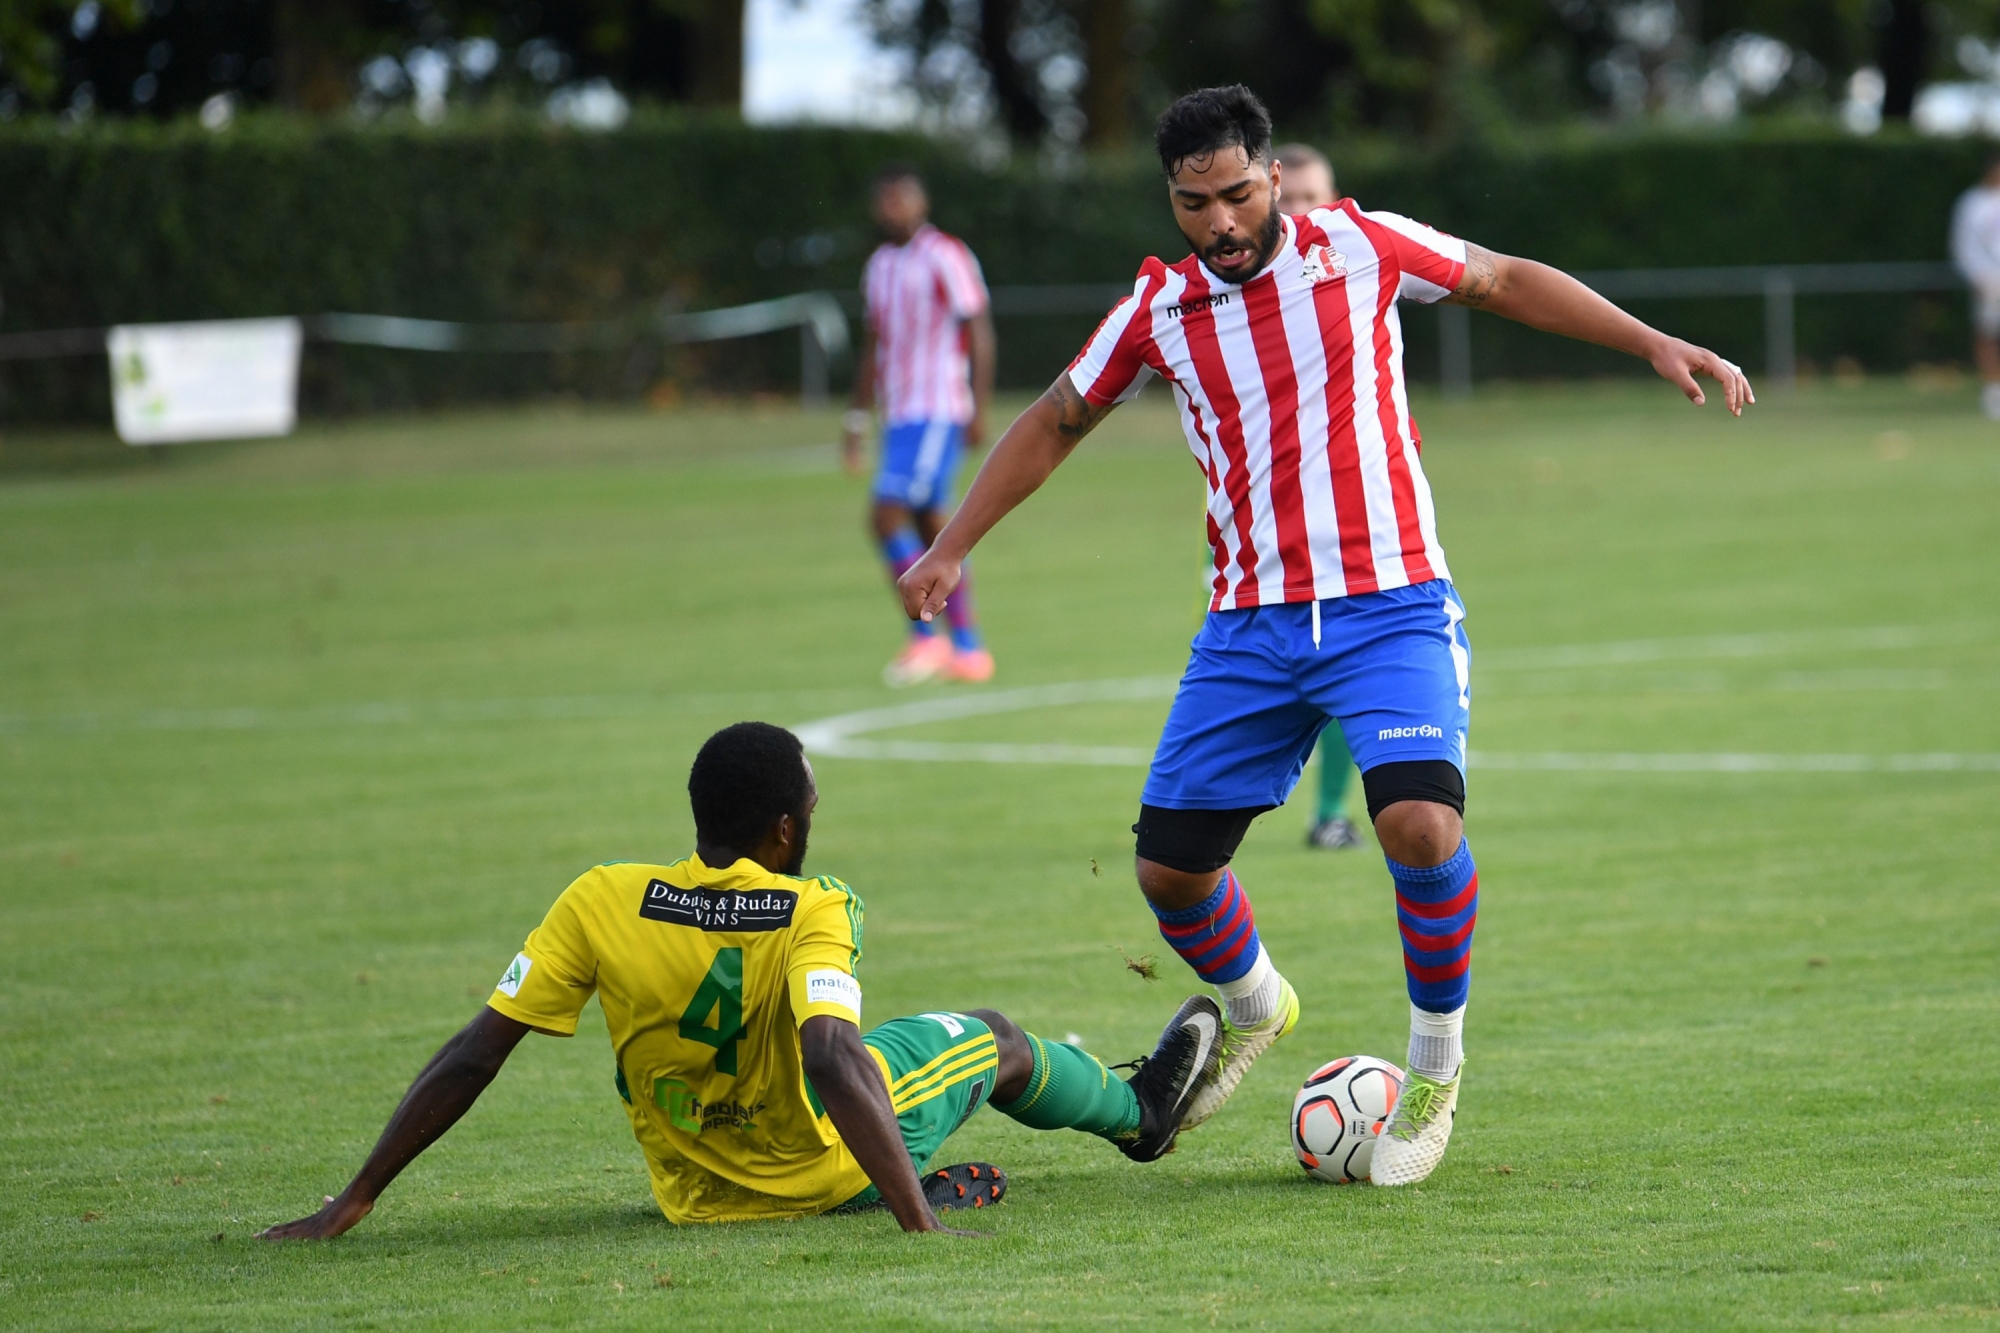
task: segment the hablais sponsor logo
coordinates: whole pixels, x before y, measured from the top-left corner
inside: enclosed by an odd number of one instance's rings
[[[720,1126],[738,1130],[756,1129],[754,1117],[765,1109],[766,1103],[760,1101],[749,1105],[733,1100],[703,1102],[686,1083],[678,1079],[662,1077],[654,1079],[653,1099],[656,1106],[666,1113],[669,1121],[684,1132],[697,1135],[710,1128]]]

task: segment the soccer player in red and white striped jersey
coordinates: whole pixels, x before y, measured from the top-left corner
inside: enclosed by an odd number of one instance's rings
[[[1558,270],[1488,250],[1351,199],[1288,216],[1264,106],[1242,85],[1190,92],[1163,112],[1155,134],[1174,216],[1193,253],[1175,264],[1151,258],[1070,368],[999,440],[956,515],[900,584],[908,614],[926,620],[942,609],[967,551],[1043,482],[1097,421],[1155,377],[1168,383],[1206,488],[1212,607],[1195,642],[1140,801],[1137,878],[1167,942],[1222,994],[1228,1020],[1216,1082],[1183,1122],[1191,1128],[1220,1106],[1255,1058],[1297,1021],[1298,998],[1262,946],[1247,896],[1229,864],[1252,818],[1286,800],[1323,726],[1337,720],[1362,771],[1369,812],[1395,886],[1411,1016],[1408,1080],[1392,1122],[1373,1152],[1372,1181],[1393,1186],[1423,1180],[1445,1154],[1457,1100],[1478,880],[1462,829],[1470,654],[1462,604],[1451,584],[1406,389],[1397,301],[1454,301],[1642,357],[1698,406],[1706,400],[1694,376],[1715,379],[1732,414],[1754,399],[1741,370],[1712,352],[1657,332]]]
[[[986,289],[977,259],[964,243],[928,222],[929,202],[923,182],[909,166],[889,166],[876,175],[871,201],[875,219],[885,238],[866,264],[862,283],[866,309],[860,364],[843,440],[849,470],[858,471],[872,406],[879,406],[883,426],[880,458],[872,491],[871,523],[893,580],[908,569],[941,529],[962,452],[983,442],[985,408],[994,378],[995,342]],[[995,665],[979,634],[968,581],[961,581],[946,600],[950,637],[937,634],[927,622],[912,622],[910,639],[883,673],[888,684],[901,686],[935,678],[977,682],[991,679]]]

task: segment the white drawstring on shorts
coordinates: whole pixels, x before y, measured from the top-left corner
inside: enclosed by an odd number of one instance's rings
[[[1319,601],[1316,599],[1311,602],[1311,619],[1313,640],[1316,652],[1321,646],[1321,614]]]

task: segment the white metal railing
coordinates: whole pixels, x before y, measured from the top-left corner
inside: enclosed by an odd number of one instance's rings
[[[1962,289],[1965,279],[1947,262],[1864,262],[1839,264],[1722,266],[1693,268],[1578,271],[1574,276],[1609,299],[1761,297],[1764,305],[1764,380],[1770,387],[1786,391],[1795,386],[1797,369],[1796,297],[1803,295],[1936,292]],[[1472,381],[1469,309],[1441,303],[1440,307],[1440,378],[1446,395],[1458,398],[1470,393]]]
[[[324,342],[431,352],[555,352],[616,349],[650,336],[672,344],[717,341],[798,328],[801,340],[801,394],[808,404],[827,401],[830,361],[850,348],[849,324],[837,299],[824,292],[806,292],[745,305],[698,312],[660,311],[640,319],[570,323],[473,323],[370,314],[328,313],[303,319],[306,335]],[[0,361],[104,353],[109,329],[90,328],[0,334]]]
[[[1964,278],[1947,262],[1863,262],[1838,264],[1763,265],[1588,271],[1577,271],[1572,275],[1609,299],[1759,297],[1764,302],[1764,382],[1781,391],[1795,386],[1797,369],[1796,298],[1802,295],[1936,292],[1962,289]],[[1100,314],[1132,290],[1129,286],[1079,284],[993,288],[992,297],[995,315]],[[1438,304],[1440,381],[1447,396],[1462,397],[1470,392],[1473,376],[1468,307]]]
[[[613,349],[649,336],[676,344],[728,339],[798,328],[801,340],[801,394],[807,403],[823,403],[828,397],[830,361],[849,351],[849,312],[858,312],[859,294],[812,291],[734,307],[698,312],[659,311],[639,319],[565,324],[485,324],[354,313],[323,314],[305,319],[307,335],[329,342],[429,351],[492,352],[551,352]],[[1868,262],[1862,263],[1578,271],[1575,276],[1610,299],[1759,297],[1764,302],[1764,382],[1774,388],[1787,389],[1797,381],[1796,299],[1803,295],[1937,292],[1960,289],[1964,280],[1945,262]],[[1128,284],[997,285],[990,293],[996,316],[1101,315],[1132,290]],[[1448,397],[1469,394],[1473,379],[1469,311],[1463,306],[1439,304],[1439,378]],[[0,334],[0,361],[103,353],[107,329],[73,329]]]

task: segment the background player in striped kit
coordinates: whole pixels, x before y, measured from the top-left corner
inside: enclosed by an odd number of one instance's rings
[[[1245,86],[1187,93],[1162,114],[1155,134],[1174,216],[1193,253],[1172,266],[1152,258],[1067,372],[1005,432],[950,524],[900,583],[907,612],[927,619],[942,610],[964,556],[989,529],[1037,488],[1102,417],[1156,375],[1172,386],[1188,443],[1206,479],[1214,592],[1142,792],[1135,869],[1167,942],[1223,995],[1228,1023],[1215,1085],[1189,1110],[1188,1128],[1218,1108],[1256,1057],[1296,1022],[1299,1001],[1262,946],[1247,896],[1228,864],[1254,816],[1286,800],[1321,729],[1336,718],[1362,770],[1368,807],[1395,886],[1411,1012],[1408,1084],[1372,1163],[1375,1184],[1422,1181],[1444,1156],[1456,1108],[1478,882],[1462,826],[1470,654],[1462,605],[1449,580],[1404,384],[1397,299],[1452,300],[1642,357],[1697,405],[1706,401],[1695,375],[1716,379],[1732,414],[1752,399],[1742,371],[1712,352],[1655,331],[1556,269],[1487,251],[1395,214],[1363,211],[1352,198],[1294,219],[1284,216],[1282,170],[1271,158],[1269,114]]]
[[[912,565],[942,527],[962,453],[984,442],[984,415],[993,384],[996,342],[985,286],[977,260],[963,242],[930,225],[928,196],[920,176],[908,166],[889,166],[877,174],[872,188],[871,209],[885,240],[869,258],[862,281],[866,313],[852,403],[844,428],[844,456],[850,471],[859,471],[872,405],[879,405],[883,426],[879,464],[872,490],[871,525],[894,580]],[[962,581],[948,601],[949,637],[937,634],[930,624],[912,621],[910,640],[883,672],[886,683],[901,686],[938,678],[978,682],[990,679],[995,665],[978,632],[969,581]]]
[[[1308,846],[1326,850],[1340,850],[1360,847],[1362,840],[1344,807],[1355,766],[1340,726],[1329,726],[1321,732],[1318,748],[1318,780],[1314,810],[1306,838]],[[1300,142],[1275,147],[1272,154],[1284,178],[1282,209],[1294,216],[1332,205],[1338,197],[1332,164],[1320,151]]]

